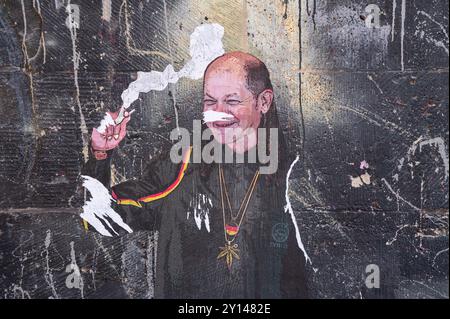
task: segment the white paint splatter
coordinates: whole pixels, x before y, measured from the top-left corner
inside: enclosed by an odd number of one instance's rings
[[[90,200],[86,201],[83,207],[83,212],[79,215],[92,226],[101,234],[105,236],[112,236],[111,232],[104,227],[103,223],[105,223],[116,235],[117,233],[108,221],[111,220],[129,233],[133,232],[131,228],[125,223],[120,215],[112,209],[111,202],[114,201],[109,192],[103,184],[96,179],[82,174],[83,186],[88,190],[92,197]]]
[[[212,111],[214,110],[210,110],[203,112],[203,120],[206,124],[208,122],[223,121],[230,121],[234,116],[230,114],[222,112]]]
[[[350,176],[349,176],[351,180],[351,186],[354,188],[359,188],[365,185],[370,185],[371,181],[371,176],[370,174],[366,172],[366,173],[356,177]]]
[[[131,83],[127,89],[121,95],[124,107],[127,108],[136,100],[141,92],[146,93],[152,90],[160,91],[166,88],[169,83],[176,83],[180,78],[185,77],[195,80],[202,78],[204,72],[208,64],[213,60],[225,52],[223,48],[222,39],[224,32],[224,28],[218,24],[204,24],[196,28],[190,37],[190,54],[192,59],[186,63],[184,67],[179,72],[175,72],[171,64],[168,65],[163,72],[154,71],[148,72],[137,72],[137,80]]]
[[[289,179],[293,168],[300,158],[298,154],[296,158],[294,161],[293,161],[287,173],[286,180],[286,185],[285,196],[286,204],[284,208],[285,212],[289,212],[292,221],[295,229],[297,243],[299,248],[303,252],[306,262],[309,262],[312,266],[312,262],[306,251],[306,250],[302,242],[301,238],[297,221],[293,211],[289,196]],[[315,273],[318,269],[314,269]]]
[[[191,211],[192,212],[197,227],[200,231],[202,227],[202,222],[204,222],[206,230],[210,233],[210,228],[209,215],[210,209],[213,207],[211,199],[204,194],[198,194],[194,195],[190,202],[190,208],[187,214],[187,219],[189,219]]]

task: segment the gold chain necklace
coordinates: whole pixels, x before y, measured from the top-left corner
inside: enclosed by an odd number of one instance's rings
[[[229,198],[222,167],[219,163],[219,182],[221,194],[221,200],[223,216],[223,221],[225,242],[225,246],[220,248],[220,252],[216,259],[225,258],[229,271],[231,269],[233,258],[240,259],[238,245],[233,243],[233,242],[238,234],[241,225],[247,210],[249,202],[252,196],[260,173],[259,172],[259,168],[255,173],[247,191],[236,215],[233,215],[231,204]],[[225,212],[224,193],[225,195],[230,213],[231,220],[230,224],[226,222]]]

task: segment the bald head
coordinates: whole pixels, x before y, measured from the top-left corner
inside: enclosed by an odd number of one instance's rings
[[[268,70],[262,61],[252,55],[241,52],[230,52],[219,57],[210,63],[205,72],[204,81],[204,112],[213,111],[230,114],[231,118],[226,121],[207,122],[207,125],[211,130],[216,140],[235,149],[241,148],[246,149],[256,144],[257,129],[261,122],[262,114],[266,114],[270,110],[273,99],[273,92]],[[252,140],[247,144],[246,140]],[[238,146],[242,142],[244,146]]]
[[[268,69],[264,63],[256,57],[250,54],[238,51],[226,53],[212,61],[205,70],[205,79],[212,74],[220,72],[228,72],[244,77],[246,87],[251,91],[254,96],[256,96],[266,89],[272,90],[272,86]]]

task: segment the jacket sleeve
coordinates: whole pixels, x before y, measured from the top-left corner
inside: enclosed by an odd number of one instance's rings
[[[164,200],[181,182],[187,163],[173,164],[168,155],[160,155],[146,165],[145,171],[139,178],[126,181],[110,187],[111,173],[110,167],[112,152],[110,152],[105,160],[97,160],[92,155],[83,169],[83,175],[98,186],[104,188],[103,194],[108,198],[95,198],[102,195],[95,191],[91,191],[86,183],[84,184],[90,194],[90,198],[86,198],[86,203],[83,208],[82,218],[89,223],[88,229],[93,229],[107,236],[120,235],[139,230],[159,230],[161,208]],[[90,178],[96,179],[93,182]]]

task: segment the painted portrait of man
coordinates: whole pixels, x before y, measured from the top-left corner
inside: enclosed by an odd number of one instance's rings
[[[170,156],[163,154],[148,165],[145,175],[138,180],[128,181],[112,186],[112,195],[116,204],[113,209],[122,217],[119,226],[106,216],[100,230],[104,233],[118,233],[122,230],[155,230],[159,233],[156,271],[155,298],[306,298],[307,294],[304,269],[306,265],[305,257],[297,242],[296,231],[290,215],[284,213],[287,164],[284,136],[275,134],[276,140],[267,135],[263,141],[257,136],[262,130],[278,129],[279,125],[270,75],[264,63],[255,56],[241,52],[230,52],[217,57],[205,69],[203,90],[203,112],[215,112],[223,117],[208,122],[204,125],[219,147],[243,157],[239,164],[236,157],[229,163],[222,159],[216,163],[192,163],[192,147],[186,149],[182,163],[172,163]],[[123,109],[109,115],[115,120],[122,111],[124,118],[119,124],[107,126],[103,134],[93,129],[91,144],[91,157],[87,164],[84,174],[109,185],[109,161],[119,143],[126,137],[126,126],[133,116]],[[268,143],[277,144],[272,157],[278,162],[275,171],[268,174],[261,174],[262,163],[257,159],[252,162],[248,153],[257,151],[260,146],[265,148]]]
[[[245,310],[273,314],[288,304],[298,311],[298,299],[448,299],[449,134],[448,61],[448,0],[394,0],[390,1],[336,0],[0,0],[0,237],[0,299],[173,299],[163,311],[167,316],[189,314],[213,316],[225,304],[231,317]],[[148,309],[152,314],[167,301],[154,300]],[[235,303],[231,299],[246,299]]]

